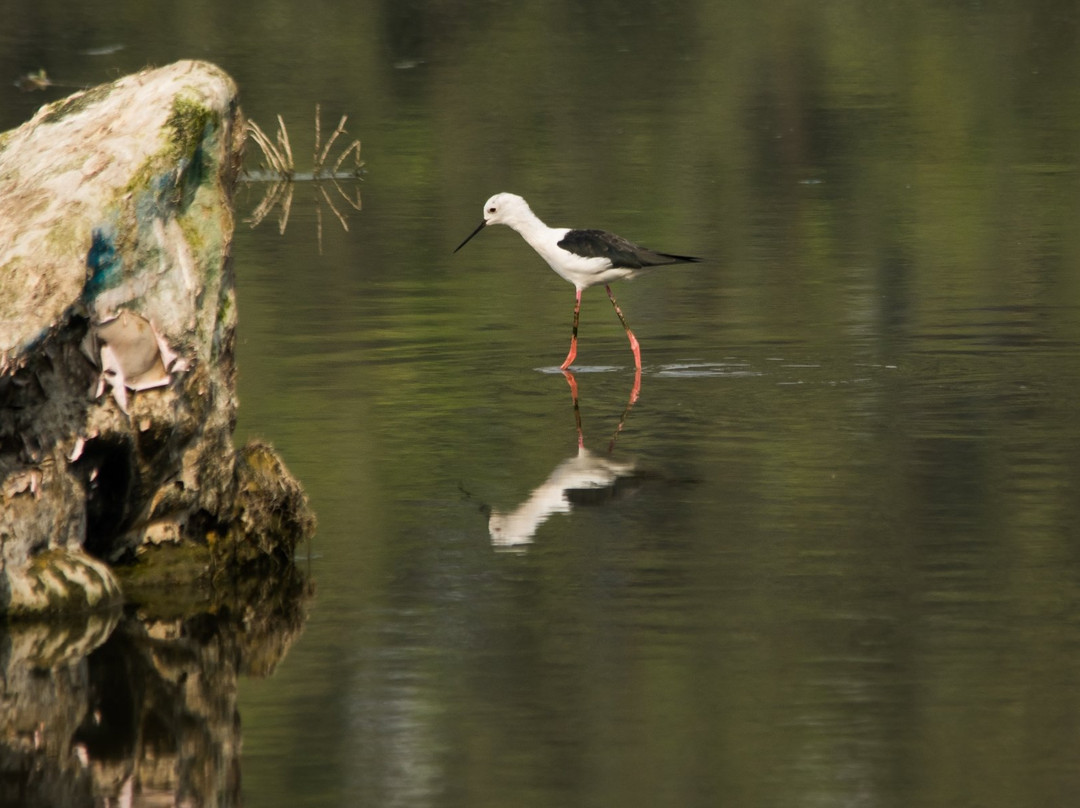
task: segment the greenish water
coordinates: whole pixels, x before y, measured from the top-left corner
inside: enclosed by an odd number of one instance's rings
[[[343,113],[366,161],[361,212],[348,210],[346,233],[315,186],[299,183],[284,236],[272,219],[237,229],[241,438],[270,439],[308,490],[321,527],[301,562],[316,585],[303,632],[271,675],[238,681],[244,804],[251,805],[1065,805],[1080,788],[1080,419],[1080,98],[1078,12],[1069,2],[912,3],[452,4],[119,4],[108,9],[18,2],[0,42],[0,79],[44,67],[54,79],[93,83],[153,62],[208,57],[238,79],[245,112],[270,132],[280,112],[302,169],[312,148],[314,103],[322,103],[324,138]],[[601,290],[584,293],[576,386],[588,467],[622,475],[615,488],[559,494],[579,449],[573,400],[558,366],[568,347],[574,293],[509,229],[491,228],[453,256],[492,192],[520,192],[549,224],[606,228],[658,249],[708,258],[613,287],[643,347],[640,398],[625,412],[635,378],[624,334]],[[0,89],[1,123],[15,126],[51,95],[27,95]],[[488,516],[518,514],[515,544],[493,545]],[[236,198],[242,217],[258,205],[266,186],[251,183]]]

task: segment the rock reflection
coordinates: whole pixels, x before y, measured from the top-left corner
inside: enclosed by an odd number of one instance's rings
[[[570,513],[574,505],[586,505],[606,502],[616,497],[642,479],[636,460],[629,458],[617,459],[612,456],[616,441],[631,410],[639,396],[641,379],[640,369],[636,374],[628,401],[610,441],[606,454],[596,454],[585,448],[577,383],[573,373],[563,370],[571,391],[577,435],[577,453],[559,463],[544,482],[535,488],[529,498],[512,510],[505,511],[494,509],[489,512],[488,527],[492,545],[499,549],[521,549],[532,543],[537,530],[551,515]]]
[[[240,721],[237,705],[237,680],[240,675],[262,676],[271,672],[301,631],[310,585],[295,568],[231,587],[230,591],[181,614],[145,604],[60,625],[40,623],[13,623],[0,628],[0,708],[4,730],[0,740],[0,805],[47,805],[96,806],[113,804],[240,805]]]

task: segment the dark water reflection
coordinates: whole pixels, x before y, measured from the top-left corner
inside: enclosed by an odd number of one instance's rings
[[[321,257],[312,189],[300,188],[285,237],[268,225],[238,232],[241,434],[270,438],[308,489],[321,523],[309,568],[319,590],[302,638],[268,679],[239,679],[242,796],[249,805],[1059,805],[1080,791],[1080,557],[1077,553],[1080,479],[1080,193],[1080,33],[1072,3],[915,3],[862,8],[848,3],[626,3],[573,11],[560,4],[272,6],[170,9],[157,24],[144,4],[120,4],[107,14],[44,2],[19,6],[20,38],[0,32],[1,65],[84,77],[197,54],[218,60],[241,81],[245,111],[266,126],[280,111],[302,156],[315,100],[364,142],[363,206],[343,232],[324,209]],[[511,232],[491,233],[450,257],[492,192],[520,192],[550,224],[605,227],[660,249],[708,256],[709,263],[647,276],[614,290],[643,348],[640,395],[627,413],[633,374],[623,332],[597,289],[584,294],[577,373],[581,438],[565,378],[549,371],[565,354],[573,293]],[[517,553],[493,548],[490,517],[517,511],[544,498]],[[609,467],[603,484],[564,486],[558,471],[582,458]],[[119,39],[127,48],[108,57],[77,56],[81,48]],[[33,104],[12,94],[0,114],[26,118]],[[257,188],[239,193],[242,214],[259,204]]]
[[[146,605],[131,587],[127,609],[68,618],[58,622],[15,622],[0,628],[0,672],[4,734],[0,747],[0,804],[13,806],[184,805],[234,805],[242,803],[240,768],[241,727],[237,704],[237,678],[270,676],[303,627],[303,604],[311,593],[303,577],[294,571],[259,576],[204,598],[190,599],[179,583],[153,594]]]

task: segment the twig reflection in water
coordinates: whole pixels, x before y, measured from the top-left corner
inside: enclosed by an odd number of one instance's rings
[[[345,231],[349,230],[347,219],[337,207],[323,183],[327,179],[341,198],[356,211],[363,210],[359,189],[355,190],[355,200],[346,194],[339,181],[360,180],[364,162],[360,158],[361,142],[355,139],[338,157],[331,169],[327,168],[330,151],[338,137],[344,133],[347,116],[343,115],[324,146],[321,140],[321,108],[317,103],[315,117],[315,144],[312,160],[314,169],[308,174],[297,173],[286,126],[279,114],[276,143],[253,121],[248,122],[246,131],[262,152],[264,162],[260,171],[244,173],[242,178],[247,182],[265,181],[270,183],[265,195],[248,220],[252,228],[258,227],[274,207],[280,207],[278,222],[279,234],[284,234],[291,213],[294,181],[310,181],[326,203]],[[319,252],[322,253],[322,206],[317,194],[315,200]],[[348,171],[341,171],[341,165],[350,154],[354,155],[354,166]]]
[[[562,371],[571,390],[577,435],[577,453],[559,463],[544,482],[533,490],[529,498],[512,511],[490,510],[488,522],[490,539],[495,549],[522,549],[532,542],[536,531],[553,514],[570,513],[574,505],[598,504],[617,497],[629,486],[644,478],[633,459],[616,460],[611,456],[618,436],[640,392],[641,372],[637,369],[629,399],[611,439],[606,454],[597,455],[585,448],[581,420],[578,390],[575,376],[567,370]]]

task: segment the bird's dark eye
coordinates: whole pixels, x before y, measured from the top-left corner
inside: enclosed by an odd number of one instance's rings
[[[492,213],[492,214],[496,212],[496,208],[493,206],[488,209],[488,213]]]

